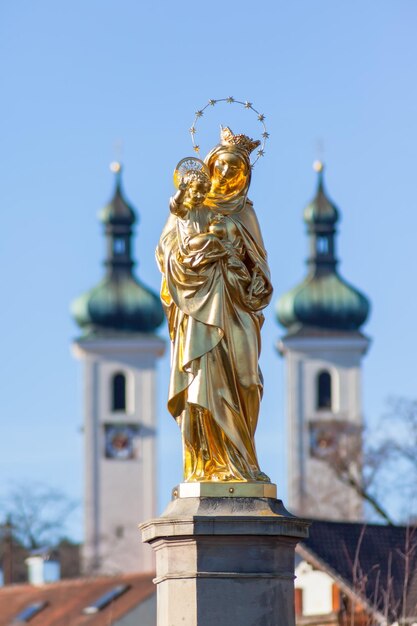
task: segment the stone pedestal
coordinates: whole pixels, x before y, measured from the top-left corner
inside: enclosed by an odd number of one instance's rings
[[[296,543],[307,536],[309,522],[296,518],[286,511],[281,501],[269,496],[276,490],[274,485],[232,483],[222,484],[196,483],[181,485],[173,491],[174,497],[162,516],[141,525],[143,541],[151,544],[156,554],[156,568],[158,626],[294,626],[294,551]]]

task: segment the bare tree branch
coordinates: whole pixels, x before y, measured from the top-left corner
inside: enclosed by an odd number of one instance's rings
[[[404,398],[390,398],[388,402],[388,412],[381,419],[373,432],[353,431],[341,432],[339,445],[333,447],[321,455],[320,459],[329,466],[340,481],[354,490],[372,509],[380,518],[390,525],[395,524],[394,519],[383,503],[388,493],[388,486],[397,498],[401,495],[409,508],[414,498],[417,504],[417,401]],[[401,489],[395,490],[396,480]]]
[[[34,549],[49,545],[54,545],[65,536],[65,531],[69,516],[75,511],[77,504],[59,490],[51,487],[39,484],[16,484],[0,502],[0,516],[5,519],[10,517],[13,528],[14,538],[25,547],[29,549]]]

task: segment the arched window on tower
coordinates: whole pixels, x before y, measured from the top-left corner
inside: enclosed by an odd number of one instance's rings
[[[126,376],[122,373],[117,373],[113,376],[112,383],[112,411],[126,411]]]
[[[120,255],[125,254],[126,250],[126,244],[124,239],[120,238],[115,238],[113,242],[113,250],[116,255]]]
[[[328,371],[321,371],[317,377],[317,410],[332,410],[332,385],[331,376]]]
[[[328,254],[329,252],[329,242],[327,237],[325,236],[318,236],[316,242],[316,250],[318,254]]]

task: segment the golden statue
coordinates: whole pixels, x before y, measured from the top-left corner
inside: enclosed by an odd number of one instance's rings
[[[166,313],[172,345],[172,356],[168,408],[181,428],[183,445],[184,477],[185,482],[206,481],[256,481],[269,482],[269,478],[259,469],[254,440],[263,388],[258,362],[260,351],[260,332],[264,318],[262,312],[271,299],[272,289],[265,249],[252,202],[247,198],[251,177],[250,152],[260,144],[243,135],[235,135],[227,128],[221,131],[221,142],[210,151],[200,169],[191,170],[180,178],[178,191],[170,200],[170,215],[162,233],[157,250],[157,258],[162,275],[161,297]]]

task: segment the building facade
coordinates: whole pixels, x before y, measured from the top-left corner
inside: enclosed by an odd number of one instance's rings
[[[277,305],[278,320],[286,329],[286,335],[280,340],[278,348],[286,363],[287,426],[288,432],[288,507],[294,512],[302,516],[339,520],[357,520],[362,518],[362,500],[347,483],[350,478],[360,484],[361,478],[363,416],[362,411],[361,386],[362,359],[369,346],[369,339],[359,330],[369,315],[369,302],[366,297],[341,277],[337,269],[336,244],[336,224],[339,218],[339,211],[325,193],[323,178],[323,166],[319,163],[317,193],[304,212],[310,247],[307,276],[300,284],[280,298]]]
[[[141,543],[137,526],[139,522],[156,516],[156,370],[157,362],[164,352],[164,341],[154,333],[163,320],[163,312],[159,297],[139,281],[133,274],[132,231],[136,218],[135,211],[124,198],[121,187],[121,167],[115,164],[116,183],[113,198],[101,213],[100,218],[104,225],[107,247],[105,276],[98,285],[75,300],[71,312],[84,334],[73,343],[73,354],[83,362],[84,395],[85,479],[85,540],[83,554],[84,571],[88,574],[113,574],[123,572],[146,572],[154,570],[153,556],[148,546]]]

